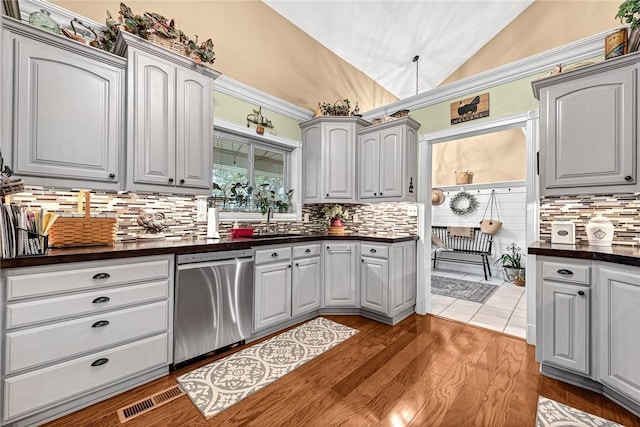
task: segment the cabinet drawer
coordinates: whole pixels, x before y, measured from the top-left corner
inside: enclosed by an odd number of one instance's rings
[[[321,246],[318,242],[318,244],[314,244],[298,246],[293,247],[293,258],[296,259],[309,257],[316,256],[320,255],[321,251]]]
[[[388,247],[380,245],[374,245],[362,243],[361,246],[361,255],[364,256],[379,258],[388,259]]]
[[[168,280],[108,289],[84,293],[23,302],[9,303],[6,308],[6,324],[8,329],[46,321],[110,310],[144,302],[168,298],[169,284]]]
[[[148,369],[168,364],[168,340],[167,333],[163,334],[59,364],[10,378],[4,379],[4,419],[9,419],[49,405],[102,386],[117,380],[129,378],[133,375]],[[106,363],[96,366],[91,365],[101,359],[107,359]]]
[[[291,259],[292,251],[290,245],[285,247],[279,247],[267,249],[256,250],[255,255],[255,264],[261,264],[278,261],[287,261]]]
[[[543,275],[543,279],[558,281],[577,284],[589,285],[590,281],[590,265],[582,265],[571,263],[557,262],[543,261],[542,265]]]
[[[7,374],[20,370],[85,352],[91,351],[135,338],[166,331],[168,327],[168,303],[165,301],[151,304],[53,324],[14,332],[7,333],[5,343],[5,370]]]
[[[46,271],[16,275],[9,274],[7,278],[7,299],[9,300],[69,291],[82,290],[119,284],[130,283],[147,280],[156,280],[168,278],[170,274],[169,259],[142,262],[124,263],[114,260],[102,265],[93,265],[85,268],[78,264],[69,264],[67,268],[54,271]]]

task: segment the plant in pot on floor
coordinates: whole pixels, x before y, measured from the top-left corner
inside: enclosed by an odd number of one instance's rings
[[[506,247],[507,252],[503,253],[495,262],[495,264],[501,263],[503,270],[503,275],[506,280],[514,284],[517,276],[524,279],[525,273],[525,268],[522,267],[521,262],[524,255],[521,251],[521,248],[514,243],[513,243]],[[522,281],[524,285],[524,280]]]

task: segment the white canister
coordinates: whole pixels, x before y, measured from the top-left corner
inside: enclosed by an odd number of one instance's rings
[[[614,227],[609,219],[601,216],[593,217],[586,226],[586,230],[589,245],[600,246],[611,246],[614,232]]]

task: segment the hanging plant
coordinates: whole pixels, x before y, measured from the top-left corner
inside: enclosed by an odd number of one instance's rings
[[[475,196],[469,193],[464,191],[460,191],[451,199],[450,204],[450,208],[453,212],[455,214],[459,216],[465,216],[470,214],[478,208],[479,204]]]

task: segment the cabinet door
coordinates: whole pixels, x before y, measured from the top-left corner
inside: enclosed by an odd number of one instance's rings
[[[636,402],[640,402],[640,309],[640,275],[636,272],[627,271],[615,268],[601,267],[598,271],[598,337],[599,381],[615,389]]]
[[[323,173],[325,185],[324,189],[325,193],[325,199],[355,200],[354,182],[355,180],[355,142],[354,138],[355,128],[354,124],[344,124],[324,123],[324,146],[322,154],[325,160]]]
[[[272,325],[278,324],[291,318],[291,264],[287,262],[255,266],[255,273],[254,298],[254,330],[259,330]]]
[[[389,267],[390,307],[390,316],[394,316],[402,311],[415,305],[417,284],[416,277],[417,264],[416,255],[416,246],[414,242],[410,244],[394,245],[391,248],[391,259]]]
[[[388,270],[389,261],[385,259],[381,259],[366,257],[361,257],[360,284],[360,301],[361,307],[373,311],[386,315],[388,315],[388,302],[389,280]]]
[[[358,307],[357,256],[357,243],[325,243],[324,247],[325,261],[325,279],[324,302],[325,307]]]
[[[589,289],[578,286],[543,281],[542,290],[542,309],[543,347],[542,351],[543,361],[552,364],[586,374],[590,374],[589,363],[590,350],[589,341],[589,323],[590,319],[589,304]]]
[[[380,131],[380,136],[379,189],[379,196],[385,198],[398,197],[402,197],[402,183],[404,154],[403,133],[404,127],[394,127]]]
[[[368,198],[373,198],[378,196],[380,191],[380,159],[379,136],[378,131],[370,134],[362,135],[358,136],[359,156],[359,197],[363,199]]]
[[[303,143],[302,149],[303,151],[303,190],[304,188],[303,201],[306,203],[318,203],[322,201],[322,173],[321,126],[319,124],[303,129],[302,137]]]
[[[320,256],[298,260],[294,261],[293,269],[292,302],[292,313],[293,317],[320,308],[321,302],[321,283]]]
[[[186,70],[177,69],[176,128],[177,132],[176,151],[176,185],[179,186],[209,189],[212,182],[212,164],[213,128],[211,124],[213,115],[213,104],[211,79],[200,74]]]
[[[134,182],[152,184],[175,185],[175,164],[176,134],[175,130],[176,116],[175,106],[176,82],[176,71],[175,67],[134,50],[133,55],[133,95],[129,105],[133,110],[130,114],[134,121],[128,125],[132,128],[133,159],[128,160],[134,162]]]
[[[124,70],[112,66],[57,47],[19,36],[13,36],[13,55],[5,54],[5,59],[13,58],[13,98],[14,130],[13,137],[14,161],[4,160],[13,166],[16,174],[52,178],[63,178],[116,183],[119,179],[118,159],[124,135],[123,104],[124,98]]]
[[[578,187],[599,187],[611,185],[634,185],[637,181],[635,160],[635,124],[637,120],[636,101],[636,66],[631,66],[596,75],[583,77],[576,80],[554,86],[543,91],[541,105],[544,111],[541,118],[542,140],[542,169],[541,174],[543,194],[545,189],[552,189]]]

